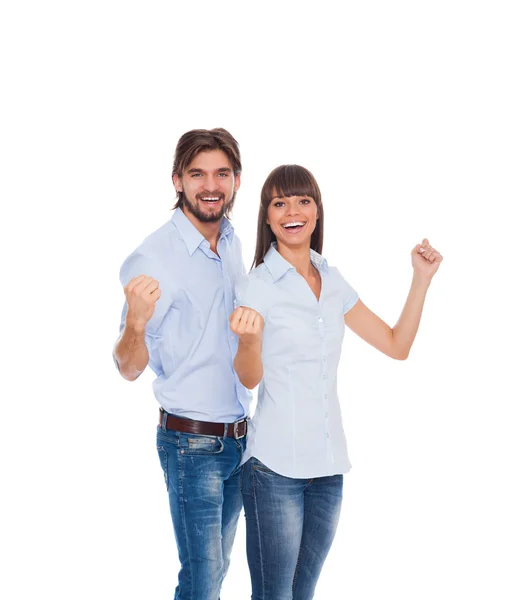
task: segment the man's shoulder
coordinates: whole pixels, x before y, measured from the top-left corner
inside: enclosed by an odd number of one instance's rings
[[[240,239],[238,235],[234,232],[232,232],[230,239],[230,246],[234,249],[241,252],[242,250],[242,244]]]
[[[136,250],[154,258],[158,258],[161,254],[165,256],[168,250],[175,246],[180,237],[172,219],[170,219],[160,227],[146,237]]]
[[[178,260],[175,260],[175,254],[179,246],[179,237],[171,220],[170,220],[150,234],[129,254],[123,263],[120,270],[121,280],[130,279],[138,274],[143,274],[150,275],[159,279],[170,270],[172,265],[178,264]]]
[[[168,261],[168,257],[174,257],[175,253],[184,249],[181,237],[171,218],[156,230],[148,235],[133,251],[131,255],[137,254],[145,257],[149,260],[158,261],[163,260],[166,264]]]

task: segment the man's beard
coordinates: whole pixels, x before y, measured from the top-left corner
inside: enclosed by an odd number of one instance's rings
[[[196,196],[196,204],[191,202],[183,192],[183,204],[190,213],[201,222],[206,223],[214,223],[221,220],[233,202],[235,197],[235,192],[233,195],[230,202],[226,203],[224,193],[207,193]],[[202,197],[219,197],[220,206],[218,207],[217,212],[211,212],[209,211],[205,212],[201,210],[200,203]]]

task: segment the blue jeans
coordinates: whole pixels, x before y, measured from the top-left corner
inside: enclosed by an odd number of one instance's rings
[[[239,515],[242,506],[240,462],[245,448],[245,438],[239,439],[183,433],[158,427],[157,438],[157,448],[167,487],[174,531],[181,565],[174,600],[218,600],[222,583],[228,568]]]
[[[252,600],[309,600],[313,598],[316,584],[326,557],[333,541],[339,519],[342,498],[343,474],[312,479],[295,479],[282,476],[272,471],[256,458],[252,458],[244,465],[242,490],[246,519],[247,552],[252,584]]]

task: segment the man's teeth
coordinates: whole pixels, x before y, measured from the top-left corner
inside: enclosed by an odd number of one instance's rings
[[[203,197],[202,200],[211,202],[220,200],[219,199],[219,197]]]
[[[306,224],[302,222],[290,222],[292,223],[287,223],[282,226],[285,228],[302,226]]]

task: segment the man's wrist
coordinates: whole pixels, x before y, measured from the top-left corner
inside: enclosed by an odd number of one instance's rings
[[[146,323],[134,320],[127,318],[126,321],[126,329],[133,334],[137,336],[144,336],[145,332]]]
[[[250,340],[239,338],[239,347],[241,347],[249,351],[259,351],[261,348],[261,344],[262,340],[260,339],[250,339]]]

